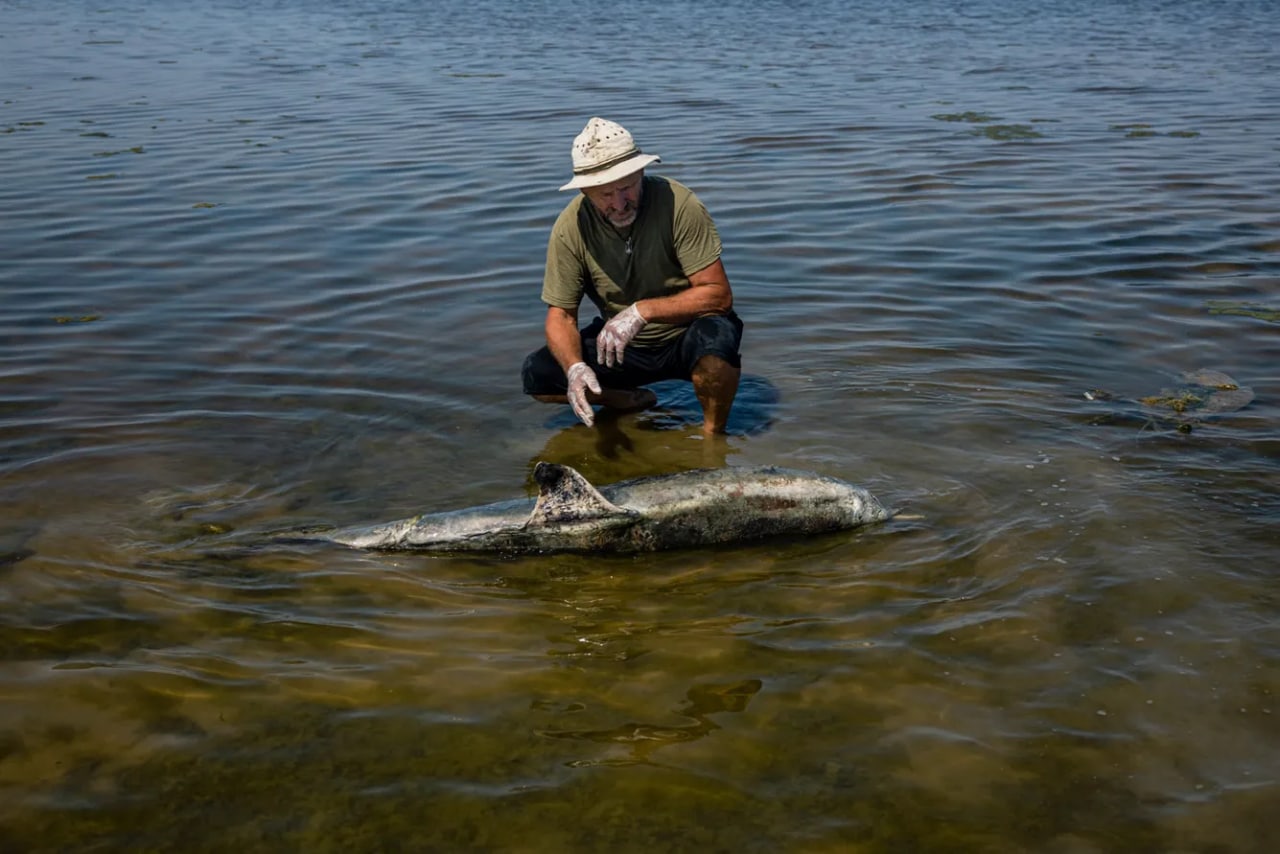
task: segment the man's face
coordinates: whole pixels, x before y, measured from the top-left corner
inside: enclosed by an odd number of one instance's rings
[[[616,228],[626,228],[633,224],[638,214],[642,188],[643,169],[635,174],[629,175],[608,184],[583,189],[584,193],[596,210]]]

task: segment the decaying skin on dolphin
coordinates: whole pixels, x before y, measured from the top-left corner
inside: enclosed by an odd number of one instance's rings
[[[867,490],[837,479],[809,472],[771,467],[734,467],[689,471],[673,475],[633,479],[597,488],[569,466],[539,462],[534,474],[540,491],[536,499],[518,499],[453,511],[422,515],[386,524],[344,529],[327,535],[330,539],[357,548],[454,552],[538,553],[559,552],[641,552],[747,541],[773,536],[810,534],[848,529],[885,520],[892,515]]]

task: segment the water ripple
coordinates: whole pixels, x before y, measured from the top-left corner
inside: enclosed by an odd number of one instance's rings
[[[555,2],[214,2],[196,10],[145,0],[112,7],[8,2],[0,31],[11,84],[0,107],[0,500],[0,633],[5,665],[0,817],[20,848],[172,847],[176,839],[288,838],[290,847],[513,848],[537,838],[561,850],[872,848],[1257,848],[1269,827],[1277,639],[1265,575],[1276,553],[1280,242],[1276,17],[1258,0],[1197,4],[1048,3],[1031,16],[1015,4],[731,2],[704,22],[682,5],[643,0],[627,14],[597,17]],[[542,340],[540,290],[546,235],[563,202],[569,142],[591,114],[621,119],[715,214],[745,331],[741,432],[714,446],[696,436],[696,402],[686,388],[663,389],[661,407],[591,431],[519,394],[518,364]],[[597,481],[711,465],[772,463],[819,470],[865,484],[904,515],[870,532],[642,558],[447,559],[348,552],[276,537],[313,526],[373,521],[527,495],[535,459],[571,461]],[[1147,405],[1201,367],[1225,372],[1255,393],[1245,409],[1183,420]],[[687,43],[697,30],[698,56],[643,45]],[[283,789],[313,797],[290,813]]]

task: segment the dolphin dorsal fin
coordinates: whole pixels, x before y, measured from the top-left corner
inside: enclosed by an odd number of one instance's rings
[[[539,494],[527,525],[545,525],[593,519],[619,515],[632,515],[632,511],[625,510],[608,501],[589,481],[571,467],[545,462],[538,462],[533,475],[539,486]]]

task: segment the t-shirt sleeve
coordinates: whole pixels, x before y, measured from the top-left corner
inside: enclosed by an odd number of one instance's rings
[[[584,292],[585,267],[579,249],[575,247],[573,232],[574,218],[563,214],[557,219],[549,237],[541,298],[545,304],[576,312]]]
[[[712,217],[698,197],[691,191],[677,204],[673,227],[677,258],[686,276],[703,269],[717,260],[722,252],[722,244]]]

